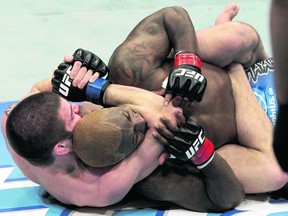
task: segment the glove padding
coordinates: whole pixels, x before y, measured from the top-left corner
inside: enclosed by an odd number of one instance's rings
[[[65,63],[61,63],[58,67],[54,72],[54,76],[52,80],[51,81],[52,85],[52,89],[53,91],[69,101],[77,102],[84,101],[89,101],[96,104],[100,104],[103,105],[103,99],[104,93],[106,89],[110,83],[110,81],[104,79],[98,78],[97,80],[92,83],[88,83],[83,89],[79,89],[78,87],[74,87],[72,84],[72,79],[70,78],[70,74],[72,67],[72,65]]]
[[[73,55],[74,59],[73,64],[75,61],[79,61],[82,63],[82,67],[86,67],[89,71],[90,68],[93,72],[93,73],[98,72],[100,75],[100,77],[106,76],[108,72],[109,74],[109,69],[105,63],[95,54],[89,51],[80,48],[76,50]]]
[[[183,98],[187,97],[190,102],[194,100],[201,101],[205,91],[207,85],[207,81],[205,77],[201,73],[201,69],[202,65],[201,60],[196,54],[188,52],[179,52],[175,55],[174,66],[175,68],[170,72],[166,89],[166,94],[168,93],[172,94],[172,97],[179,96]]]
[[[207,81],[205,77],[201,74],[195,71],[192,67],[188,68],[187,66],[184,67],[182,66],[179,67],[171,71],[169,75],[168,82],[166,90],[166,94],[168,93],[172,94],[173,97],[177,96],[181,96],[183,98],[187,97],[190,102],[194,100],[198,101],[198,102],[202,100],[207,85]]]
[[[205,137],[203,128],[190,118],[188,118],[185,123],[179,124],[179,130],[173,133],[174,137],[170,139],[168,139],[169,145],[166,145],[166,150],[177,158],[182,160],[187,161],[191,159],[192,163],[200,169],[206,166],[213,159],[214,153],[214,145]]]

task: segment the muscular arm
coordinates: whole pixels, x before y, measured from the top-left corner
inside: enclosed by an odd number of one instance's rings
[[[89,168],[94,174],[89,174],[89,172],[85,174],[86,179],[88,175],[88,181],[84,179],[80,179],[78,185],[71,192],[71,185],[64,184],[67,189],[67,195],[62,190],[64,186],[62,186],[61,190],[54,190],[53,184],[57,184],[57,181],[50,183],[51,187],[54,191],[53,195],[62,202],[79,206],[83,206],[102,207],[114,204],[122,200],[124,196],[128,193],[134,184],[146,177],[159,165],[158,160],[159,155],[163,152],[163,146],[158,144],[156,140],[152,136],[151,132],[149,130],[144,140],[134,153],[129,156],[124,160],[104,172],[99,169]],[[77,193],[77,189],[81,189]],[[64,183],[65,179],[63,179]]]
[[[184,117],[177,114],[182,113],[181,108],[174,107],[171,103],[167,106],[163,106],[164,98],[160,96],[146,90],[134,87],[114,84],[111,84],[107,89],[105,93],[104,98],[106,104],[111,106],[115,106],[124,104],[129,106],[139,111],[143,116],[149,127],[153,127],[156,119],[160,119],[160,116],[165,116],[172,121],[172,124],[175,125],[184,121]],[[160,124],[163,124],[159,121],[156,121]],[[153,115],[150,114],[153,113]]]
[[[196,35],[193,25],[187,12],[182,7],[167,7],[156,12],[142,20],[132,31],[125,40],[114,52],[110,59],[109,63],[110,73],[108,79],[116,83],[135,86],[151,90],[156,90],[160,89],[162,81],[167,77],[171,67],[171,62],[167,61],[167,59],[172,48],[176,51],[182,50],[194,52],[198,53],[198,47]]]
[[[226,161],[216,154],[212,162],[206,167],[200,171],[195,169],[189,164],[185,164],[181,163],[177,165],[177,162],[168,162],[161,167],[160,167],[151,175],[147,178],[136,184],[134,189],[149,199],[161,201],[167,201],[185,208],[196,211],[224,211],[236,207],[244,198],[244,190]]]
[[[189,51],[193,52],[198,53],[198,44],[195,30],[189,15],[185,9],[178,7],[171,7],[173,8],[163,10],[163,25],[166,30],[168,37],[170,40],[171,47],[173,48],[175,53],[179,51]]]
[[[241,145],[227,144],[217,149],[217,151],[229,164],[234,171],[237,177],[243,186],[246,193],[261,193],[278,189],[287,183],[287,174],[282,172],[276,160],[272,146],[272,137],[273,127],[267,115],[259,104],[254,94],[246,77],[245,71],[241,65],[235,64],[228,72],[232,82],[233,95],[235,103],[235,115],[236,119],[238,140]],[[261,176],[257,174],[261,172]]]

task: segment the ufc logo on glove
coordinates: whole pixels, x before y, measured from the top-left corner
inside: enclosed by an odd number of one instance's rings
[[[61,81],[61,83],[59,89],[59,94],[60,92],[63,96],[67,97],[69,93],[69,89],[71,85],[70,73],[72,68],[72,66],[70,66],[66,71]]]
[[[195,71],[184,69],[186,68],[179,68],[174,74],[175,78],[177,76],[183,77],[182,76],[194,78],[194,79],[200,81],[198,82],[202,82],[204,80],[204,76],[201,76],[203,75]]]
[[[204,142],[205,138],[204,134],[203,136],[203,131],[201,130],[197,138],[187,151],[185,153],[188,159],[189,158],[190,158],[194,156],[196,152],[197,152]]]

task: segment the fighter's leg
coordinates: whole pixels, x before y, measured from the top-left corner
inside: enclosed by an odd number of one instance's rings
[[[221,12],[217,17],[215,21],[215,25],[217,25],[232,21],[234,18],[238,13],[240,9],[239,5],[235,3],[230,3],[225,7],[224,11]]]
[[[238,138],[240,145],[226,145],[218,149],[218,152],[229,164],[242,184],[246,193],[255,193],[271,191],[278,189],[287,183],[288,175],[283,172],[276,161],[272,146],[272,135],[273,127],[268,117],[257,101],[248,81],[242,65],[238,64],[232,64],[230,67],[229,74],[232,82],[233,94],[235,102],[235,107]]]
[[[202,60],[216,65],[220,67],[225,67],[233,62],[240,63],[244,65],[244,67],[248,67],[257,62],[263,60],[267,58],[267,54],[266,54],[262,44],[261,39],[255,29],[247,24],[242,23],[233,21],[210,27],[197,32],[197,36],[199,49],[199,56],[201,56]]]
[[[137,192],[151,200],[164,201],[168,201],[188,209],[196,211],[226,211],[238,205],[242,200],[244,196],[243,189],[225,160],[215,153],[215,156],[211,163],[201,170],[198,170],[189,163],[180,162],[176,160],[170,160],[160,167],[159,167],[150,175],[145,179],[136,184],[134,188]]]

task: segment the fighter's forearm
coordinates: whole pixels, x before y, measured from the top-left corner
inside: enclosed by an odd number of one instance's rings
[[[197,39],[194,27],[190,18],[189,15],[186,10],[180,7],[172,7],[164,10],[163,11],[163,22],[168,35],[172,45],[175,52],[181,51],[189,51],[193,52],[198,53],[198,46]]]
[[[105,105],[113,106],[126,105],[150,104],[148,103],[151,102],[156,99],[161,99],[161,96],[158,96],[153,93],[146,90],[130,86],[127,86],[115,84],[110,84],[112,85],[109,85],[104,94],[104,98],[103,100]]]
[[[212,202],[214,207],[218,207],[221,210],[227,210],[235,207],[240,204],[243,199],[245,194],[242,186],[238,180],[232,169],[228,164],[219,154],[215,153],[214,159],[209,165],[202,169],[202,175],[205,182],[206,191],[209,198]]]
[[[184,116],[180,113],[182,113],[182,109],[178,107],[174,107],[171,103],[164,107],[164,98],[149,91],[135,87],[119,85],[115,84],[110,84],[107,88],[104,94],[104,104],[110,106],[114,106],[127,105],[136,110],[140,113],[148,124],[149,127],[154,125],[155,121],[160,125],[160,119],[163,115],[170,120],[172,125],[176,125],[184,121]]]

